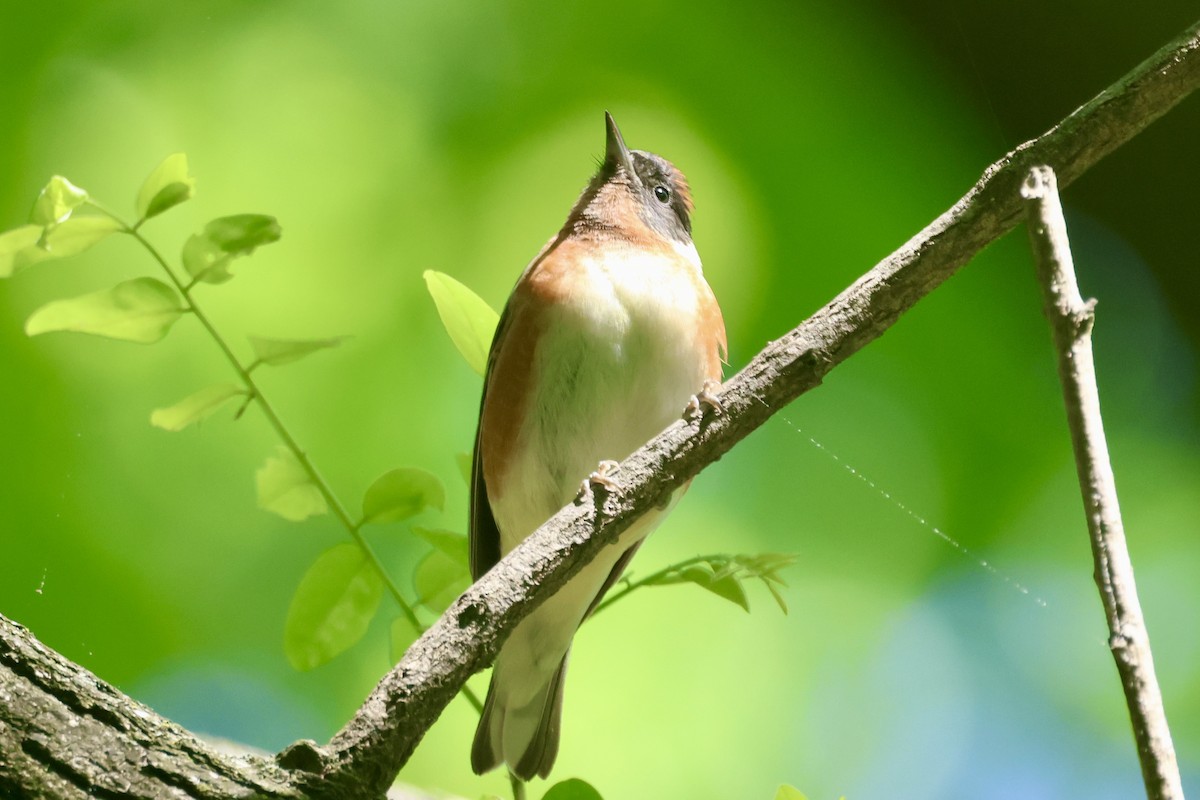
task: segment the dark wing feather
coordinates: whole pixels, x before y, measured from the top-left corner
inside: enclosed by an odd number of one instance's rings
[[[481,447],[483,410],[496,358],[508,328],[510,303],[506,305],[501,315],[491,345],[485,375],[472,460],[469,523],[470,567],[473,580],[477,580],[500,560],[500,536],[489,501],[483,472]]]

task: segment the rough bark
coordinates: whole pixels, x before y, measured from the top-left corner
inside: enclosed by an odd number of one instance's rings
[[[382,795],[425,732],[470,676],[486,666],[516,623],[609,543],[644,510],[657,504],[803,392],[819,384],[826,372],[881,334],[920,299],[965,265],[979,250],[1015,226],[1021,215],[1020,183],[1033,164],[1051,164],[1067,184],[1163,114],[1200,85],[1200,28],[1198,24],[1038,139],[1027,142],[992,166],[960,201],[804,323],[769,346],[723,388],[724,413],[675,424],[622,463],[620,494],[599,498],[599,511],[590,503],[565,508],[458,599],[379,684],[350,722],[325,747],[300,742],[280,754],[278,762],[249,758],[231,761],[40,645],[16,647],[24,630],[0,618],[4,649],[0,653],[0,788],[18,797],[79,797],[86,786],[111,793],[159,779],[163,796],[230,797],[249,796],[368,797]],[[62,671],[61,682],[46,683],[45,675]],[[71,729],[89,725],[87,736],[74,737]]]
[[[1084,301],[1079,292],[1064,218],[1052,169],[1035,166],[1021,189],[1027,201],[1028,227],[1043,295],[1044,312],[1050,323],[1092,549],[1095,578],[1110,631],[1110,645],[1125,694],[1147,795],[1150,800],[1183,800],[1182,783],[1153,660],[1148,633],[1139,600],[1105,436],[1091,343],[1095,301]]]

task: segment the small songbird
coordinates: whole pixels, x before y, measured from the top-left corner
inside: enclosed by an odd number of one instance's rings
[[[564,225],[521,274],[500,318],[488,359],[471,477],[470,544],[472,576],[477,579],[590,483],[614,490],[614,459],[621,460],[701,401],[720,408],[709,389],[719,384],[726,347],[724,322],[691,238],[692,201],[685,178],[672,164],[654,154],[627,148],[611,115],[606,113],[607,137],[605,159],[571,211]],[[472,769],[479,775],[503,763],[521,780],[548,775],[558,751],[564,676],[570,644],[578,627],[617,580],[644,539],[687,487],[683,486],[667,506],[647,513],[517,626],[498,654],[471,754]]]

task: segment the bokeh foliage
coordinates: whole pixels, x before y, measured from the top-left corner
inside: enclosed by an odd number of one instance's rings
[[[144,231],[172,252],[210,220],[248,211],[276,216],[286,232],[227,285],[196,288],[215,321],[235,342],[348,337],[333,351],[259,376],[299,440],[344,498],[358,497],[397,463],[430,469],[447,489],[444,508],[415,518],[427,530],[463,530],[467,497],[457,457],[471,447],[480,382],[443,333],[422,275],[430,268],[459,278],[498,308],[519,271],[561,221],[603,147],[602,109],[612,110],[632,146],[660,152],[684,169],[697,197],[696,241],[730,327],[731,372],[954,201],[1001,150],[1047,126],[1192,20],[1124,11],[1100,16],[1145,46],[1129,58],[1080,37],[1087,82],[1063,59],[1054,74],[1084,87],[1035,118],[1014,122],[926,26],[898,4],[842,11],[780,2],[735,9],[659,2],[584,7],[470,3],[66,3],[22,10],[0,36],[8,90],[0,139],[0,230],[25,224],[36,192],[58,173],[131,216],[141,178],[168,153],[188,152],[196,196]],[[768,797],[784,782],[814,797],[1130,796],[1140,781],[1097,601],[1049,345],[1025,241],[1019,234],[996,244],[887,334],[702,476],[634,563],[634,578],[703,552],[797,551],[783,617],[764,591],[750,592],[751,615],[712,595],[673,587],[640,592],[590,623],[575,645],[557,777],[584,776],[608,797]],[[380,616],[359,646],[318,669],[295,672],[284,655],[287,606],[307,567],[345,536],[328,517],[292,524],[256,508],[254,473],[277,441],[254,409],[232,423],[236,402],[177,434],[150,426],[148,415],[230,375],[202,331],[183,318],[155,348],[64,334],[25,337],[24,318],[50,300],[105,288],[147,272],[136,244],[113,236],[86,253],[0,282],[4,472],[0,608],[59,650],[186,725],[269,747],[332,734],[389,664],[390,617]],[[1095,347],[1122,505],[1184,778],[1194,788],[1200,759],[1200,460],[1196,443],[1195,342],[1179,315],[1170,254],[1138,244],[1120,204],[1162,203],[1160,215],[1190,226],[1196,200],[1144,199],[1102,166],[1065,196],[1083,291],[1100,299]],[[431,732],[402,777],[469,796],[504,789],[502,777],[473,778],[466,762],[474,711],[458,701]],[[371,541],[400,575],[430,548],[396,527],[372,526]],[[969,54],[992,52],[977,19],[1013,13],[985,6],[949,37]],[[1130,147],[1152,173],[1175,161],[1169,148]],[[932,525],[964,545],[968,556],[941,540]],[[1044,97],[1032,82],[1007,91]]]

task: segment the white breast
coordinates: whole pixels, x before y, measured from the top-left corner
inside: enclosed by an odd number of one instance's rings
[[[680,259],[629,250],[579,264],[578,290],[552,311],[536,355],[537,384],[513,461],[504,501],[494,508],[502,535],[502,550],[507,551],[574,496],[582,479],[603,459],[620,460],[681,416],[689,397],[703,386],[708,353],[695,342],[700,303],[696,293],[696,276],[679,270]],[[680,249],[690,267],[699,272],[699,259],[691,245]]]

